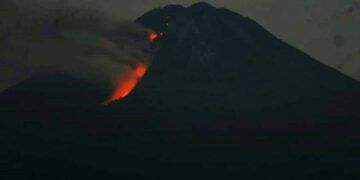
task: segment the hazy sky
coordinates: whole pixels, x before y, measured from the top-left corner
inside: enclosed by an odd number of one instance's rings
[[[249,17],[255,20],[281,39],[302,50],[324,63],[340,70],[353,77],[360,79],[360,0],[206,0],[210,3],[218,7],[224,7]],[[100,1],[96,0],[79,0],[72,3],[83,5],[88,3],[92,7],[95,3],[97,8],[103,9],[109,13],[124,18],[134,19],[138,17],[149,10],[169,4],[181,4],[187,6],[199,1],[191,0],[105,0]]]

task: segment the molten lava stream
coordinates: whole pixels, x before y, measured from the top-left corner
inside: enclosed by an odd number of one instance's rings
[[[153,41],[158,38],[158,34],[156,33],[150,33],[149,36],[150,41]]]
[[[108,99],[102,104],[107,105],[115,101],[119,100],[128,96],[131,92],[136,86],[144,75],[145,75],[147,68],[145,65],[140,64],[128,75],[129,77],[118,82],[117,83],[114,91]],[[160,34],[154,33],[150,33],[148,37],[150,41],[151,42],[152,42],[158,38]],[[160,35],[161,36],[164,34],[162,33]]]
[[[145,74],[147,69],[147,67],[143,65],[139,65],[135,70],[135,72],[138,77],[138,78],[142,78]]]
[[[124,98],[130,94],[133,89],[134,89],[141,79],[145,74],[147,69],[146,66],[142,65],[139,65],[130,73],[126,79],[123,79],[118,82],[114,91],[108,99],[102,104],[107,105],[113,102]]]

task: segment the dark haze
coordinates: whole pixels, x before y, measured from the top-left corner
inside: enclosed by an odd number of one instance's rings
[[[88,6],[81,8],[69,5],[71,1],[51,0],[52,1],[35,0],[23,1],[15,0],[2,0],[0,3],[0,14],[1,14],[0,25],[0,91],[5,89],[21,81],[39,73],[62,73],[91,82],[107,86],[110,88],[115,88],[113,82],[117,82],[128,74],[139,64],[147,66],[150,64],[150,58],[151,54],[148,36],[150,31],[132,22],[112,17],[111,15],[100,12]]]

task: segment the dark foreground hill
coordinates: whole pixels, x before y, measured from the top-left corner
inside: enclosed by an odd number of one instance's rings
[[[276,38],[255,22],[225,9],[218,9],[204,3],[199,3],[187,8],[173,5],[151,11],[136,21],[163,34],[157,41],[161,47],[146,75],[136,89],[125,99],[105,107],[97,104],[103,96],[102,91],[89,84],[63,76],[38,77],[28,80],[0,94],[2,143],[1,154],[0,175],[6,179],[73,179],[77,178],[128,179],[197,179],[201,178],[244,179],[351,179],[360,178],[358,169],[360,146],[358,133],[360,114],[357,109],[360,105],[359,83],[320,63]]]

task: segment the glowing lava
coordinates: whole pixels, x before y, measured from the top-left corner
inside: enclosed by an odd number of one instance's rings
[[[138,65],[134,70],[129,73],[126,79],[123,79],[118,82],[113,93],[111,95],[105,102],[102,103],[105,105],[107,105],[113,102],[124,98],[130,94],[131,92],[136,86],[144,75],[145,75],[147,68],[145,65]]]
[[[138,78],[142,78],[145,74],[147,69],[146,66],[140,65],[135,68],[135,72],[138,77]]]
[[[107,100],[102,103],[105,105],[107,105],[113,102],[124,98],[130,94],[133,89],[134,89],[141,79],[145,74],[147,70],[147,66],[143,65],[144,64],[140,64],[130,72],[127,76],[127,78],[123,78],[119,80],[115,84],[114,92],[113,92]],[[155,33],[150,33],[148,38],[151,42],[155,40],[159,37],[159,34]],[[160,33],[160,37],[161,36],[165,35],[162,33]]]
[[[119,83],[119,85],[115,91],[112,95],[108,102],[112,102],[123,98],[127,96],[135,87],[137,83],[137,77],[133,77],[135,76],[131,77],[130,77],[122,82]]]
[[[150,41],[153,41],[158,38],[158,34],[156,33],[150,33],[149,36]]]

